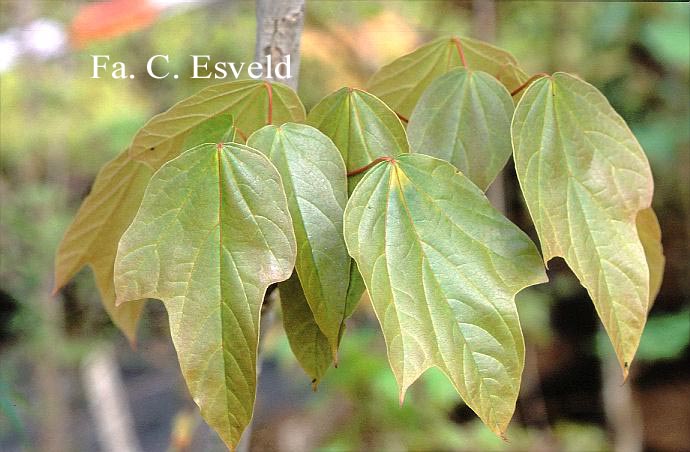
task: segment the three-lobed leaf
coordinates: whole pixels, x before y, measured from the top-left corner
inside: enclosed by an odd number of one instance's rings
[[[343,212],[347,201],[347,177],[344,163],[339,151],[329,138],[313,127],[302,124],[287,123],[280,126],[267,126],[254,133],[248,140],[248,145],[264,153],[276,167],[281,176],[294,226],[297,243],[296,271],[316,323],[328,340],[334,358],[337,352],[341,328],[346,315],[348,284],[351,260],[347,252],[342,233]],[[283,294],[283,305],[291,303]],[[292,332],[287,327],[288,337]],[[284,292],[296,293],[292,290]]]
[[[113,322],[133,344],[136,339],[136,330],[145,301],[131,302],[124,306],[115,306],[115,292],[113,284],[113,267],[120,238],[136,214],[153,171],[149,165],[132,159],[127,149],[117,157],[105,165],[98,174],[91,192],[84,201],[71,225],[66,232],[56,254],[55,275],[55,291],[63,286],[84,266],[88,264],[92,267],[103,305]],[[207,120],[192,128],[186,136],[183,145],[177,148],[176,152],[202,143],[222,140],[233,126],[233,118],[229,115],[221,115]]]
[[[495,433],[503,435],[514,410],[524,363],[524,344],[514,300],[515,294],[525,287],[546,281],[543,264],[535,246],[526,235],[493,208],[480,189],[448,163],[425,155],[408,154],[374,166],[355,189],[345,210],[345,238],[349,251],[359,266],[386,340],[389,360],[399,386],[402,399],[407,388],[428,368],[436,366],[446,374],[465,401]]]
[[[512,98],[504,86],[489,74],[479,71],[469,71],[463,68],[456,68],[432,82],[420,98],[410,118],[407,130],[411,151],[425,154],[448,161],[459,169],[482,190],[486,190],[490,184],[505,165],[512,152],[510,133],[510,125],[514,107]]]
[[[510,91],[518,86],[516,74],[517,62],[510,53],[484,42],[468,38],[450,37],[443,37],[422,46],[412,52],[397,59],[378,70],[369,82],[368,89],[398,113],[407,117],[411,114],[419,98],[432,81],[455,67],[464,66],[468,69],[483,71],[495,76],[505,75],[503,82]]]
[[[545,262],[556,256],[562,256],[588,291],[613,345],[625,376],[636,351],[647,316],[650,293],[650,273],[636,225],[637,214],[650,206],[653,190],[653,182],[649,164],[641,147],[623,120],[599,91],[589,84],[569,74],[557,73],[535,81],[526,91],[516,108],[512,126],[512,136],[516,169],[525,200],[539,236]]]
[[[115,284],[118,303],[145,298],[155,298],[163,301],[169,315],[171,334],[187,385],[205,420],[214,428],[229,447],[234,447],[252,416],[256,383],[256,360],[261,305],[268,285],[287,279],[292,272],[296,254],[295,236],[280,176],[268,159],[260,152],[240,144],[215,145],[207,144],[190,150],[162,166],[153,176],[136,217],[121,239],[115,265]]]

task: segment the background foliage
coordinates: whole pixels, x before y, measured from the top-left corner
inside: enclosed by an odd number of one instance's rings
[[[124,379],[135,431],[144,450],[165,450],[169,444],[221,450],[221,444],[200,421],[182,382],[170,342],[166,317],[159,303],[148,303],[136,353],[112,326],[100,306],[92,279],[86,270],[56,300],[50,296],[54,250],[71,217],[88,190],[99,167],[119,153],[148,118],[209,84],[203,80],[153,80],[142,75],[147,57],[157,53],[171,54],[171,70],[190,74],[190,54],[207,54],[226,61],[249,61],[253,55],[254,13],[252,2],[212,2],[164,16],[140,30],[70,49],[51,59],[28,53],[0,74],[0,252],[0,450],[18,450],[49,444],[77,449],[94,449],[96,436],[79,372],[85,357],[106,343],[113,344]],[[265,333],[262,347],[267,357],[260,383],[253,446],[290,450],[319,447],[325,450],[365,447],[388,449],[503,449],[548,448],[608,450],[612,447],[616,424],[601,394],[611,349],[585,293],[565,266],[554,260],[548,275],[555,284],[525,291],[517,299],[527,343],[527,366],[522,393],[507,445],[479,423],[439,373],[429,372],[399,409],[396,383],[385,359],[385,347],[370,306],[364,302],[352,318],[340,354],[340,367],[327,372],[316,394],[311,393],[309,380],[292,358],[279,322]],[[658,450],[677,450],[690,444],[686,427],[690,421],[690,304],[689,252],[690,232],[690,90],[690,10],[683,4],[504,2],[495,5],[496,43],[512,52],[529,72],[561,70],[576,73],[600,88],[629,124],[649,156],[656,182],[655,207],[660,219],[667,260],[666,275],[629,379],[634,405],[641,415],[645,446]],[[482,31],[477,10],[468,2],[313,2],[308,2],[299,93],[308,108],[340,86],[363,87],[375,68],[435,37],[450,34],[474,36]],[[3,39],[29,29],[37,18],[47,18],[68,25],[82,4],[78,2],[1,2],[0,31]],[[137,80],[90,79],[91,54],[109,54],[137,68]],[[505,174],[508,216],[534,237],[513,173]]]

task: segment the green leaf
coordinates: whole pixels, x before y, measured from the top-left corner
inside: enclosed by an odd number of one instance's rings
[[[444,37],[433,41],[393,61],[376,72],[368,84],[369,91],[377,96],[399,114],[409,117],[421,95],[433,80],[455,67],[464,66],[461,56],[461,51],[465,58],[467,69],[480,70],[496,76],[502,73],[507,65],[517,65],[517,61],[510,53],[486,43],[468,38]],[[520,85],[507,85],[510,91]],[[512,83],[512,78],[505,81]]]
[[[401,399],[409,386],[428,368],[436,366],[446,374],[465,401],[494,432],[503,436],[515,407],[524,361],[524,344],[514,300],[515,294],[523,288],[546,281],[544,268],[536,248],[527,236],[492,207],[482,192],[449,163],[425,155],[409,154],[374,166],[354,191],[345,210],[345,237],[349,252],[356,261],[363,276],[386,340],[389,360],[399,386]]]
[[[478,71],[468,71],[463,68],[457,68],[438,78],[430,84],[421,97],[410,118],[407,131],[412,152],[422,153],[448,161],[459,169],[480,188],[485,191],[506,163],[512,151],[510,139],[510,125],[514,107],[512,99],[505,87],[489,74]]]
[[[347,199],[347,178],[345,166],[338,150],[328,137],[313,127],[302,124],[287,123],[281,126],[267,126],[254,133],[248,140],[248,145],[263,152],[276,167],[281,176],[287,198],[297,242],[296,270],[307,300],[317,324],[330,343],[333,357],[336,358],[341,327],[344,320],[351,261],[344,242],[342,230],[343,213]]]
[[[156,298],[163,301],[169,314],[171,334],[187,385],[205,420],[214,428],[229,447],[234,447],[252,416],[256,383],[256,359],[261,305],[268,285],[288,278],[292,271],[296,254],[295,238],[280,175],[269,161],[260,152],[239,144],[202,145],[186,152],[163,166],[151,179],[136,217],[121,239],[115,266],[115,281],[118,303],[144,298]]]
[[[625,376],[636,351],[646,320],[650,293],[649,270],[635,224],[638,212],[650,206],[653,189],[652,175],[644,152],[625,123],[596,88],[570,74],[558,73],[532,82],[517,106],[512,125],[512,137],[516,170],[526,202],[540,239],[545,262],[556,256],[562,256],[589,293],[613,345]]]
[[[60,290],[85,264],[92,267],[103,305],[113,322],[125,335],[131,343],[135,343],[137,327],[145,301],[119,306],[115,306],[115,292],[113,284],[113,267],[120,238],[135,216],[142,200],[146,186],[154,171],[148,165],[132,159],[127,150],[103,167],[97,176],[90,194],[83,202],[73,222],[66,232],[58,248],[55,265],[55,291]],[[233,118],[229,114],[211,118],[199,124],[190,130],[181,146],[176,147],[175,153],[202,143],[222,141],[233,126]]]
[[[305,296],[296,273],[293,273],[292,277],[286,281],[279,284],[280,299],[282,311],[284,330],[293,353],[302,367],[312,379],[312,386],[314,391],[333,361],[332,349],[328,340],[314,320],[314,316]]]
[[[636,224],[638,235],[644,250],[649,269],[650,292],[649,305],[650,310],[658,294],[662,284],[665,264],[665,258],[661,240],[661,229],[656,215],[652,207],[639,211],[636,220]]]
[[[321,100],[308,114],[307,123],[317,128],[332,140],[341,153],[348,172],[361,168],[382,156],[395,156],[409,151],[405,129],[397,116],[386,104],[376,97],[364,91],[350,88],[342,88]],[[361,176],[349,177],[349,194],[353,191]]]
[[[153,117],[136,135],[130,147],[131,156],[156,168],[178,155],[181,150],[188,149],[182,146],[192,130],[200,124],[219,115],[232,115],[235,119],[235,125],[240,133],[245,138],[258,129],[267,124],[281,124],[288,121],[301,122],[305,117],[304,107],[295,93],[285,85],[255,80],[240,80],[210,86],[172,106],[169,110]]]

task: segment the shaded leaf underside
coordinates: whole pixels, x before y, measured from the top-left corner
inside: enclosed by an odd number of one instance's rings
[[[115,306],[115,293],[113,285],[113,266],[120,237],[136,214],[146,186],[152,174],[152,170],[148,166],[130,159],[127,150],[105,165],[99,172],[90,193],[83,202],[74,220],[66,232],[56,254],[55,269],[55,290],[59,290],[86,265],[90,265],[94,274],[103,305],[113,322],[125,335],[132,344],[135,340],[137,326],[145,300],[133,302],[125,306]]]
[[[130,155],[137,160],[143,161],[156,168],[179,154],[180,148],[191,131],[205,121],[220,115],[232,115],[235,119],[234,125],[245,138],[258,129],[267,124],[281,124],[288,121],[301,122],[305,116],[304,107],[294,91],[284,85],[252,80],[240,80],[210,86],[174,105],[167,111],[155,116],[144,125],[134,138],[130,148]]]
[[[412,152],[422,153],[448,161],[459,169],[480,188],[485,191],[506,163],[512,151],[510,136],[510,124],[513,112],[513,102],[506,88],[490,75],[479,71],[468,71],[462,68],[456,68],[432,82],[421,97],[410,118],[407,131]]]
[[[315,321],[314,316],[307,301],[296,273],[292,274],[291,278],[279,284],[279,290],[284,329],[293,353],[302,367],[312,380],[312,385],[315,390],[324,374],[333,362],[332,350],[328,339],[323,333]]]
[[[663,248],[661,242],[661,229],[656,214],[651,207],[640,211],[636,219],[637,232],[644,250],[649,269],[650,281],[650,289],[649,308],[650,310],[660,290],[663,278],[665,263],[665,258]]]
[[[369,82],[368,87],[369,91],[377,96],[399,114],[409,117],[421,95],[433,80],[455,67],[464,66],[460,54],[460,50],[464,55],[467,69],[483,71],[500,78],[510,92],[519,85],[518,81],[519,75],[516,60],[510,53],[484,42],[468,38],[442,37],[429,43],[404,56],[397,59],[377,71]]]

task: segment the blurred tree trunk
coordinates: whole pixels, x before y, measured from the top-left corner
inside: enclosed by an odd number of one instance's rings
[[[57,452],[68,451],[72,449],[69,432],[71,415],[60,358],[56,355],[55,350],[63,349],[64,343],[62,332],[62,306],[55,300],[46,295],[35,306],[41,318],[40,330],[38,342],[39,349],[35,368],[35,382],[38,393],[37,401],[42,405],[39,412],[40,426],[38,442],[38,450],[44,450]],[[46,280],[42,286],[44,295],[50,293],[51,281]]]
[[[95,425],[99,442],[103,451],[110,452],[141,452],[136,435],[125,389],[119,372],[119,368],[113,349],[106,347],[98,347],[89,353],[82,363],[82,377],[89,405]]]
[[[255,60],[261,62],[264,67],[264,75],[270,68],[270,74],[275,74],[275,68],[277,64],[287,61],[289,55],[291,78],[282,81],[294,89],[297,88],[300,60],[299,48],[304,21],[305,9],[305,0],[257,0],[256,5],[257,30],[256,35]],[[271,56],[271,68],[267,67],[267,56]]]
[[[619,363],[614,353],[610,351],[602,360],[601,366],[602,378],[602,397],[605,414],[613,437],[614,452],[642,452],[644,441],[644,431],[639,407],[635,400],[632,392],[631,381],[623,382]]]

